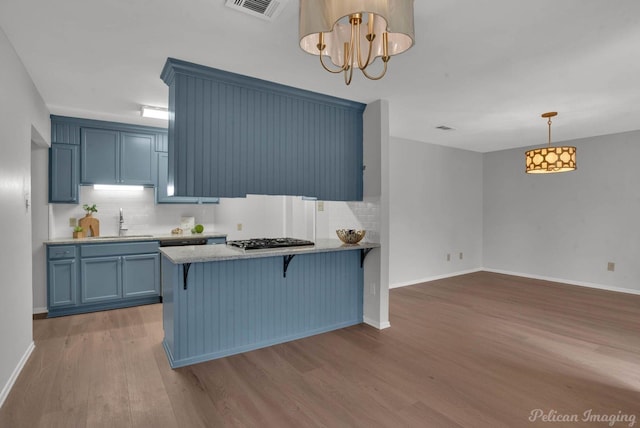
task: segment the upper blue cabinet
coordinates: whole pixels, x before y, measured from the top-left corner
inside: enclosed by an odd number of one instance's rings
[[[249,194],[292,195],[315,197],[321,200],[361,200],[363,183],[363,104],[298,89],[169,58],[166,63],[161,77],[169,87],[169,92],[168,181],[174,187],[176,196],[194,196],[243,197]]]
[[[59,121],[56,116],[51,116],[51,147],[49,150],[49,203],[78,203],[78,197],[79,175],[80,167],[79,160],[80,128],[78,124],[68,122],[63,120]]]
[[[146,133],[127,131],[120,131],[109,129],[81,128],[81,151],[82,155],[81,168],[81,184],[118,184],[141,185],[154,185],[156,173],[155,162],[156,135],[152,133]]]
[[[54,203],[78,203],[79,185],[103,184],[131,184],[149,186],[155,186],[158,180],[157,169],[157,151],[167,148],[167,130],[162,128],[51,115],[51,145],[49,163],[49,202]]]

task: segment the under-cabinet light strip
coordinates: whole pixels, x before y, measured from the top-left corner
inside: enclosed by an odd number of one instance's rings
[[[99,190],[122,191],[143,191],[145,186],[133,185],[117,185],[97,184],[93,185],[94,190]]]

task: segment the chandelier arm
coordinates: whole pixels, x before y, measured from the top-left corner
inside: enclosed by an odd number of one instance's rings
[[[342,67],[336,70],[333,70],[326,66],[323,60],[323,55],[319,55],[321,66],[327,71],[335,74],[340,73],[344,71],[346,71],[344,67]]]
[[[373,48],[373,41],[375,37],[375,35],[369,41],[369,48],[366,63],[362,64],[361,53],[361,46],[359,34],[359,24],[355,24],[358,25],[357,38],[357,53],[358,65],[361,70],[364,70],[370,64],[371,56]]]
[[[355,68],[351,66],[346,70],[344,72],[345,83],[347,86],[351,83],[353,75],[353,68]]]
[[[380,80],[385,75],[387,70],[387,66],[388,60],[387,61],[383,61],[384,67],[384,68],[382,72],[379,76],[371,76],[367,73],[365,69],[361,69],[362,72],[365,76],[366,77],[371,80]]]
[[[366,62],[364,65],[362,64],[361,55],[360,43],[360,39],[358,37],[358,64],[360,69],[363,70],[366,68],[370,65],[371,57],[373,49],[373,38],[369,43],[369,48]]]

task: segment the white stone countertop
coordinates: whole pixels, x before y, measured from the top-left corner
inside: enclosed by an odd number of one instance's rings
[[[244,250],[223,244],[214,245],[194,246],[166,247],[160,248],[160,252],[166,256],[168,260],[175,264],[220,261],[253,258],[259,258],[290,255],[355,250],[380,247],[380,243],[361,242],[357,244],[345,244],[337,239],[325,239],[316,241],[314,246],[298,247],[293,247],[259,250]]]
[[[45,241],[44,242],[45,245],[76,244],[104,243],[113,242],[144,241],[174,240],[194,238],[226,238],[227,234],[225,233],[215,232],[196,234],[194,234],[190,233],[176,234],[152,234],[138,235],[134,234],[121,236],[107,236],[80,238],[75,239],[70,237],[68,238],[57,238]]]

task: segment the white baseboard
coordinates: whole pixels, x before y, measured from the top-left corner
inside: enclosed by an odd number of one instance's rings
[[[0,408],[3,405],[8,395],[24,366],[28,360],[35,347],[33,340],[29,345],[18,364],[15,368],[13,372],[5,385],[0,392]]]
[[[48,313],[48,309],[46,307],[42,308],[36,308],[38,307],[34,308],[33,307],[33,312],[34,316],[36,314]]]
[[[503,274],[522,277],[547,281],[560,283],[584,287],[609,291],[640,295],[640,290],[609,286],[600,284],[581,281],[569,280],[567,279],[550,277],[525,273],[509,271],[497,269],[484,268],[480,270],[488,272]]]
[[[385,329],[390,327],[391,326],[389,321],[381,322],[376,321],[371,319],[367,317],[363,317],[363,322],[379,330]]]
[[[461,271],[440,275],[430,277],[422,278],[410,281],[391,284],[389,287],[390,289],[402,287],[409,286],[441,279],[477,272],[484,270],[485,269],[479,268]]]

